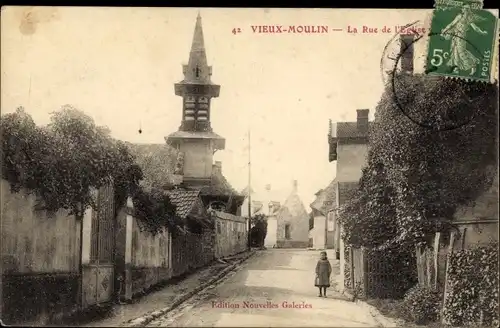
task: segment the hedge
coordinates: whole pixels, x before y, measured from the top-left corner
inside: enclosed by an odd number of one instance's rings
[[[451,254],[449,263],[447,285],[448,294],[445,300],[443,311],[443,317],[446,322],[454,326],[471,324],[474,325],[482,324],[486,326],[499,326],[499,304],[498,300],[499,284],[498,255],[498,243],[493,243],[489,245],[459,251]]]
[[[52,113],[50,125],[44,126],[37,126],[31,116],[21,107],[14,112],[2,116],[0,123],[2,138],[2,178],[8,181],[12,192],[18,192],[21,188],[37,196],[38,201],[34,208],[38,210],[45,210],[50,214],[62,209],[77,217],[82,217],[86,209],[90,207],[97,208],[91,190],[98,190],[103,186],[112,184],[114,188],[115,215],[129,196],[133,198],[137,217],[144,223],[142,227],[154,234],[166,227],[172,228],[183,223],[175,216],[176,208],[162,190],[144,190],[139,183],[143,178],[143,173],[125,143],[111,137],[106,127],[97,126],[91,117],[70,106],[65,106],[59,111]]]

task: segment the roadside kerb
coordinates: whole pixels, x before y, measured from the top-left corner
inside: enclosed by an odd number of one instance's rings
[[[238,260],[223,270],[213,278],[204,283],[192,290],[181,296],[177,299],[170,305],[160,310],[155,311],[147,314],[139,318],[134,319],[126,322],[120,325],[122,327],[142,327],[161,316],[164,315],[173,310],[197,293],[209,286],[219,281],[231,271],[232,271],[240,264],[256,253],[253,251],[246,256]]]

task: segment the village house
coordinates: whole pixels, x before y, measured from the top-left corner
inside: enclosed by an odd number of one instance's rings
[[[250,196],[252,202],[251,211],[252,218],[258,215],[263,215],[267,220],[267,232],[264,244],[265,248],[272,248],[277,246],[277,231],[278,227],[277,222],[277,213],[280,208],[280,202],[275,200],[279,198],[278,190],[274,190],[270,184],[265,186],[265,190],[258,193],[256,193],[252,187]],[[245,199],[241,207],[241,215],[246,218],[248,218],[248,204],[249,200],[248,193],[248,187],[241,191],[240,195],[244,195]]]
[[[334,182],[334,187],[332,192],[335,196],[334,204],[337,208],[343,205],[349,198],[351,192],[357,188],[362,172],[362,168],[365,164],[368,151],[369,113],[369,109],[361,109],[357,111],[357,118],[356,122],[342,122],[334,123],[330,122],[329,134],[328,138],[330,147],[329,152],[329,161],[336,161],[336,176]],[[343,280],[344,275],[345,257],[349,255],[345,253],[345,249],[343,241],[340,237],[338,245],[339,250],[340,268],[341,272],[340,276]],[[340,236],[342,228],[338,222],[336,209],[328,211],[334,226],[333,230],[338,231],[338,236]],[[342,287],[345,282],[342,280]]]
[[[143,189],[162,188],[176,207],[176,216],[184,223],[173,231],[167,229],[154,235],[141,228],[142,223],[135,217],[133,200],[129,198],[125,207],[115,210],[113,185],[109,185],[95,191],[93,195],[98,205],[96,209],[88,209],[81,220],[62,210],[52,216],[34,209],[35,197],[24,190],[12,194],[8,183],[2,179],[1,237],[2,277],[0,294],[2,321],[7,324],[26,324],[43,325],[94,306],[132,298],[158,283],[187,273],[220,257],[230,256],[246,250],[247,233],[243,219],[239,215],[244,198],[234,190],[223,175],[221,162],[212,163],[215,151],[225,149],[225,139],[212,132],[210,117],[210,98],[218,96],[220,87],[211,82],[211,68],[207,64],[200,16],[198,15],[188,64],[183,67],[184,79],[175,85],[175,93],[183,98],[182,120],[179,130],[165,137],[167,144],[127,144],[144,174]]]
[[[329,150],[329,162],[335,162],[336,168],[336,174],[333,191],[335,198],[333,202],[334,207],[328,211],[328,216],[333,223],[334,237],[334,242],[339,251],[341,278],[341,286],[344,286],[344,274],[346,259],[350,254],[345,254],[345,246],[341,238],[342,228],[337,219],[338,208],[345,204],[354,190],[358,187],[359,180],[362,175],[362,169],[366,163],[369,146],[369,133],[373,125],[369,120],[369,109],[357,109],[356,122],[332,122],[330,119],[328,136]],[[400,43],[402,55],[400,60],[401,70],[409,73],[413,72],[414,57],[413,52],[413,35],[400,35]]]
[[[338,238],[335,234],[334,213],[336,198],[335,192],[336,182],[334,179],[325,189],[322,189],[315,194],[316,198],[310,205],[312,212],[311,210],[312,223],[310,227],[309,236],[310,240],[312,239],[310,247],[314,249],[333,249],[337,252],[339,251]]]
[[[309,240],[309,216],[297,192],[298,184],[296,180],[293,180],[292,191],[276,214],[277,226],[277,248],[307,248]]]
[[[258,194],[252,190],[252,204],[251,208],[253,217],[257,215],[264,215],[267,219],[268,224],[266,237],[264,244],[265,247],[284,248],[304,248],[308,247],[309,237],[309,216],[301,200],[297,193],[297,180],[292,181],[292,191],[282,204],[275,200],[280,197],[276,190],[271,189],[271,185],[267,185],[265,191]],[[248,196],[247,196],[241,208],[243,217],[248,217]],[[240,194],[248,195],[248,189],[246,187]],[[259,200],[254,200],[256,196]]]
[[[278,218],[277,216],[280,210],[281,206],[279,202],[275,201],[271,201],[268,207],[269,209],[267,217],[267,232],[266,237],[263,245],[267,248],[273,248],[277,247],[277,240],[278,222]]]

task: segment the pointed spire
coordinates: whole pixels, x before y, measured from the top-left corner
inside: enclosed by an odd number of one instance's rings
[[[207,59],[204,41],[203,33],[201,16],[199,12],[198,13],[192,43],[187,70],[185,71],[186,79],[191,82],[206,82],[210,80],[210,68],[207,63]]]
[[[182,66],[184,78],[181,82],[175,84],[175,94],[184,97],[188,94],[192,94],[194,90],[202,90],[205,97],[211,98],[219,96],[220,86],[211,81],[212,67],[208,66],[203,33],[201,16],[199,12],[198,12],[190,51],[188,64]],[[204,85],[204,88],[200,89],[190,89],[189,85]]]

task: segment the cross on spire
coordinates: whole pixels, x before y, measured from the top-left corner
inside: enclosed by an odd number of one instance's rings
[[[220,88],[220,86],[211,82],[212,71],[212,67],[208,65],[204,42],[201,18],[199,13],[196,22],[188,62],[182,69],[184,78],[181,82],[175,84],[175,91],[176,95],[184,97],[189,93],[195,93],[193,84],[198,85],[209,86],[209,88],[204,91],[209,98],[214,97],[218,97]],[[188,85],[190,86],[188,88],[184,87]]]
[[[201,70],[197,64],[195,70],[194,68],[195,75],[198,79],[200,77],[199,75],[201,72]]]

